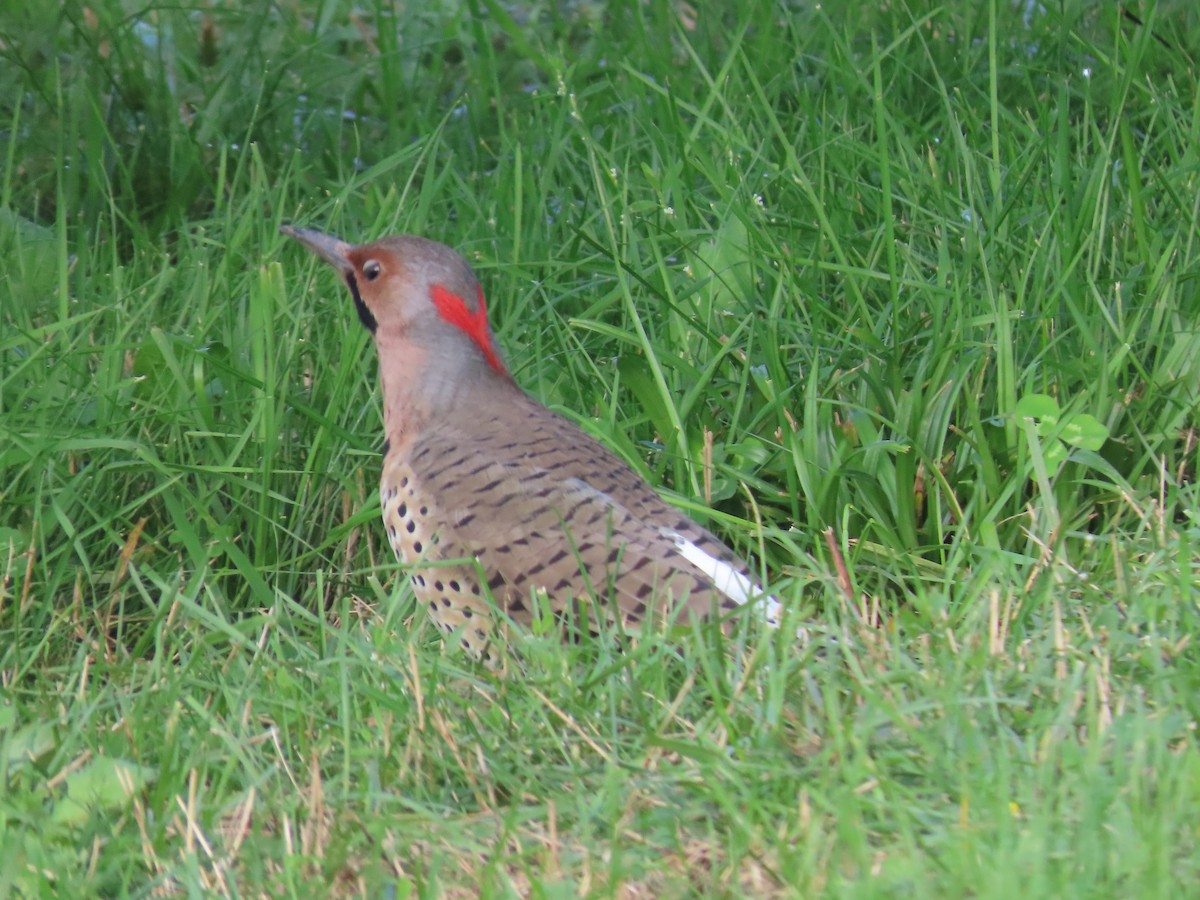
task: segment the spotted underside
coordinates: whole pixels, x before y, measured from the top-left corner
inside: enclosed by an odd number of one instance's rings
[[[419,491],[419,481],[409,467],[400,461],[385,467],[380,490],[383,519],[393,551],[399,560],[410,565],[409,575],[416,597],[427,608],[434,623],[449,638],[453,636],[471,656],[490,662],[496,657],[491,644],[492,612],[484,593],[478,566],[454,553],[451,547],[443,543],[439,525],[442,519],[427,492]]]
[[[778,618],[777,604],[754,587],[746,566],[714,536],[663,501],[629,466],[565,420],[513,390],[504,400],[465,421],[454,415],[427,426],[413,443],[394,445],[385,462],[381,491],[385,521],[394,551],[410,568],[414,591],[443,632],[455,635],[469,654],[489,658],[493,651],[489,598],[517,622],[529,622],[532,597],[544,596],[553,611],[576,616],[581,598],[591,601],[588,610],[635,631],[649,618],[721,615],[759,598],[774,605],[767,620]],[[694,559],[709,562],[735,581],[721,584]]]

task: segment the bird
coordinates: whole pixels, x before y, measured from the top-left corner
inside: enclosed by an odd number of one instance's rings
[[[540,609],[569,622],[616,625],[634,634],[649,626],[714,617],[726,622],[741,606],[753,606],[770,627],[780,626],[783,605],[756,581],[748,565],[717,537],[664,500],[629,464],[573,423],[531,398],[513,379],[491,328],[480,281],[466,260],[449,246],[417,235],[396,235],[356,246],[320,230],[284,224],[280,229],[336,269],[345,283],[361,323],[372,335],[379,359],[385,441],[380,486],[382,516],[390,544],[409,575],[414,593],[445,637],[491,669],[504,666],[509,621],[527,626]]]

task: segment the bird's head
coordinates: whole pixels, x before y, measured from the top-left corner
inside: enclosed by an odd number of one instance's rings
[[[340,272],[351,294],[361,322],[372,333],[381,349],[387,346],[418,345],[438,355],[453,354],[465,364],[480,363],[506,378],[508,374],[490,328],[480,283],[463,256],[443,244],[412,235],[393,236],[356,246],[317,230],[284,225],[280,231],[300,242]]]

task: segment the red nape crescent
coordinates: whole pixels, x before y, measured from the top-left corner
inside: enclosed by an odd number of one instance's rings
[[[473,313],[469,310],[464,299],[440,284],[434,284],[431,288],[431,297],[440,316],[448,323],[458,328],[478,346],[490,367],[501,374],[508,375],[507,371],[495,347],[490,330],[482,288],[478,287],[477,310]]]

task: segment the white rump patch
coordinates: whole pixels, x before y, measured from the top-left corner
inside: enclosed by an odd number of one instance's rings
[[[672,539],[683,557],[705,575],[721,593],[740,604],[754,603],[760,605],[765,621],[772,627],[778,628],[783,614],[782,604],[732,565],[711,555],[678,533],[667,530],[666,535]]]
[[[768,593],[734,566],[711,555],[674,530],[659,527],[659,533],[673,542],[684,559],[700,571],[714,586],[719,592],[741,605],[754,604],[769,627],[779,628],[784,614],[783,606],[778,599]],[[593,500],[598,500],[605,506],[623,518],[631,515],[627,510],[606,493],[597,489],[583,479],[572,477],[564,480],[564,484],[574,491]],[[797,639],[805,643],[808,638],[807,630],[800,626],[796,632]]]

